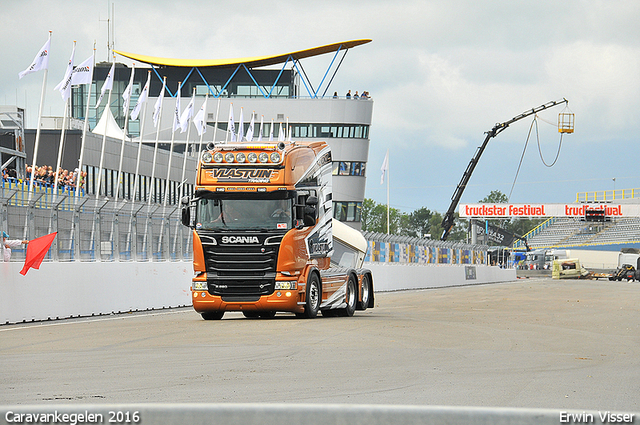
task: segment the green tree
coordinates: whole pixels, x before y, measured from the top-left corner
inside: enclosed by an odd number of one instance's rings
[[[387,205],[378,203],[368,198],[364,200],[362,210],[361,216],[362,230],[381,233],[387,233]],[[389,232],[392,234],[399,234],[398,231],[401,226],[401,220],[402,214],[397,208],[390,208],[389,212],[390,220]]]
[[[492,190],[489,195],[484,198],[485,199],[478,201],[481,203],[508,203],[508,198],[505,194],[498,190]]]
[[[514,219],[501,219],[487,220],[492,224],[504,229],[513,234],[521,237],[543,222],[546,219],[540,219],[516,218]],[[508,203],[508,197],[499,190],[494,190],[482,200],[478,202],[483,203]]]
[[[406,216],[405,225],[403,222],[403,228],[407,236],[418,237],[424,237],[430,233],[432,238],[435,236],[431,233],[431,224],[430,220],[434,213],[425,207],[419,209],[414,211]]]
[[[395,208],[390,208],[390,233],[396,235],[416,237],[424,237],[430,233],[432,239],[438,239],[442,233],[442,214],[434,212],[425,207],[423,207],[410,213],[404,213]],[[383,233],[387,233],[387,206],[366,198],[363,203],[361,218],[362,230],[372,232]],[[468,222],[465,220],[460,220],[456,212],[454,227],[450,233],[449,240],[454,241],[466,241]]]

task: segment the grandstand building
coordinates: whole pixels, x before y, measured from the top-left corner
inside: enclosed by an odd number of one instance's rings
[[[640,217],[626,216],[628,217],[605,217],[600,221],[592,221],[585,217],[551,217],[525,235],[528,244],[531,249],[541,249],[566,248],[611,251],[618,251],[623,248],[640,248]],[[640,189],[622,189],[597,192],[588,192],[576,194],[576,204],[587,203],[640,204]],[[514,246],[521,249],[522,241],[517,241]]]
[[[164,77],[166,82],[160,126],[159,141],[161,149],[169,150],[171,138],[175,139],[173,151],[181,155],[177,162],[181,164],[187,135],[172,131],[173,116],[180,86],[181,110],[195,95],[195,114],[207,98],[207,131],[203,137],[203,143],[231,141],[227,129],[231,111],[237,128],[242,116],[243,134],[247,134],[252,117],[255,123],[254,141],[258,140],[262,121],[262,140],[267,141],[272,133],[277,141],[281,126],[286,132],[287,139],[307,141],[324,140],[331,146],[333,158],[333,197],[334,217],[357,229],[361,228],[361,210],[364,196],[373,104],[371,98],[347,98],[330,89],[331,83],[349,49],[365,44],[372,40],[354,40],[278,55],[226,60],[186,60],[161,58],[115,51],[118,55],[133,60],[136,65],[133,83],[132,106],[136,102],[150,72],[151,77],[150,92],[146,115],[141,114],[138,120],[128,120],[127,134],[140,140],[151,149],[155,143],[156,133],[152,117],[153,106],[162,89]],[[123,63],[116,63],[111,106],[112,118],[104,112],[104,100],[98,109],[88,108],[90,128],[100,127],[114,140],[121,139],[121,134],[115,129],[124,127],[125,119],[122,106],[122,94],[129,82],[132,69]],[[304,59],[325,54],[332,59],[320,83],[310,81],[302,65]],[[84,120],[87,99],[86,86],[79,86],[72,89],[71,114],[74,119]],[[89,103],[94,105],[112,64],[104,62],[96,65]],[[84,168],[88,173],[89,191],[96,190],[93,186],[97,164],[94,157]],[[177,188],[180,183],[180,174],[172,172],[172,187]],[[193,147],[189,152],[189,170],[195,170]],[[134,173],[131,158],[127,155],[127,177]],[[200,144],[196,132],[192,129],[189,142]],[[117,168],[113,158],[105,166],[109,172]],[[149,163],[144,172],[149,177]],[[98,125],[99,119],[110,121]],[[155,185],[150,181],[142,185]]]

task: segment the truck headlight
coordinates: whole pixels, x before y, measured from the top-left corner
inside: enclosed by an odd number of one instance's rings
[[[268,158],[269,158],[268,154],[265,152],[261,152],[258,156],[258,158],[261,163],[265,163],[268,162]]]
[[[224,157],[226,162],[229,163],[235,162],[234,161],[234,154],[230,152],[227,152]]]
[[[275,286],[275,290],[295,290],[297,286],[297,282],[295,281],[276,281]]]
[[[247,154],[247,160],[251,163],[256,163],[257,161],[257,154],[253,152],[251,152]]]
[[[202,162],[207,163],[211,163],[211,162],[213,158],[212,154],[209,152],[204,152],[202,155]]]
[[[281,157],[279,153],[277,152],[272,152],[270,156],[270,158],[271,162],[275,163],[279,163],[281,159]]]
[[[196,281],[192,282],[192,289],[195,291],[204,291],[208,290],[207,282],[203,282]]]
[[[240,163],[244,163],[246,159],[246,155],[243,153],[241,152],[236,155],[236,161]]]
[[[221,163],[223,160],[223,155],[221,152],[217,152],[213,154],[213,160],[217,163]]]

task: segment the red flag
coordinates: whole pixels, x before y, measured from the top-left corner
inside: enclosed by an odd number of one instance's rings
[[[19,273],[25,275],[30,268],[39,269],[40,266],[51,245],[57,234],[56,232],[34,239],[27,244],[27,250],[25,262],[23,269]]]

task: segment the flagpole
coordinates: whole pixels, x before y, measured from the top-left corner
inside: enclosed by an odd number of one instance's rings
[[[180,125],[180,99],[182,82],[179,82],[176,94],[176,105],[174,113],[174,120],[172,126],[172,135],[169,152],[168,164],[165,185],[163,208],[163,218],[160,232],[158,240],[158,251],[161,251],[163,244],[164,231],[165,225],[168,219],[165,216],[165,210],[168,203],[169,196],[170,176],[172,157],[175,139],[175,132]]]
[[[61,165],[63,152],[64,140],[66,132],[69,104],[73,75],[73,64],[75,56],[76,42],[74,39],[72,53],[64,79],[55,88],[61,91],[62,96],[65,101],[63,120],[57,160],[56,163],[54,185],[54,199],[57,199],[59,179],[59,170],[61,169]]]
[[[225,145],[228,141],[230,131],[232,134],[232,141],[234,141],[235,135],[234,121],[233,110],[233,104],[231,101],[230,105],[229,116],[227,130],[225,137]]]
[[[129,110],[131,94],[135,70],[135,63],[132,68],[130,80],[129,85],[125,90],[126,93],[128,88],[129,92],[125,94],[129,95],[124,101],[124,107],[125,119],[122,138],[118,172],[116,182],[117,184],[115,196],[116,204],[118,201],[121,183],[120,182],[122,171],[122,167],[124,154],[125,142],[128,127],[129,117]],[[135,191],[134,193],[134,199],[135,197]],[[123,95],[124,98],[124,92]],[[123,195],[124,198],[124,192]]]
[[[203,125],[203,129],[206,129],[207,123],[207,113],[206,109],[208,98],[208,93],[207,91],[205,98],[204,105],[205,107],[203,111],[204,112]],[[199,160],[199,156],[202,149],[203,137],[205,132],[203,131],[201,132],[199,141],[198,150],[195,156],[197,161]],[[215,128],[214,130],[214,135],[215,133]],[[214,136],[214,141],[215,139],[215,134]]]
[[[219,96],[218,98],[215,122],[213,134],[213,142],[215,145],[216,139],[217,125],[218,123],[220,106],[220,102],[221,100]]]
[[[102,141],[101,152],[97,182],[96,195],[96,200],[99,198],[100,194],[102,179],[102,171],[104,163],[105,148],[106,142],[107,123],[105,121],[105,127],[103,136]],[[111,113],[110,110],[112,91],[112,86],[107,89],[109,90],[107,99],[107,103],[103,111],[103,117],[105,113]],[[112,82],[115,78],[115,66],[113,66],[112,68],[114,75],[110,77],[112,77]],[[112,64],[115,65],[115,57],[114,55]],[[105,185],[105,197],[107,193],[107,188]],[[104,84],[108,84],[106,80]],[[108,80],[109,76],[108,74],[107,78]],[[96,113],[97,115],[97,108]]]
[[[94,40],[93,62],[93,66],[91,72],[92,74],[88,86],[88,90],[85,114],[85,119],[83,129],[81,147],[79,158],[79,165],[78,167],[81,173],[83,164],[83,158],[86,142],[86,135],[88,123],[89,107],[91,95],[91,89],[93,77],[95,66],[95,57],[96,49]],[[79,197],[80,189],[76,183],[76,199]],[[101,189],[98,187],[97,192]]]
[[[175,131],[176,129],[174,125],[172,125],[172,135],[169,152],[167,174],[165,183],[164,200],[163,204],[166,208],[168,201],[168,192],[170,179],[170,175],[172,159],[172,155],[174,146],[175,138]],[[179,82],[178,84],[177,99],[176,101],[177,103],[180,96],[181,84],[183,82]],[[179,115],[178,107],[178,103],[176,106],[176,110],[174,113]],[[174,124],[176,123],[176,117],[174,117]],[[162,238],[162,235],[159,236]]]
[[[140,136],[138,146],[136,163],[136,167],[134,179],[133,198],[134,202],[138,189],[139,170],[141,155],[141,148],[143,139],[145,123],[146,114],[147,106],[146,99],[145,102],[142,113],[142,121],[140,129]],[[151,71],[148,71],[148,82],[150,81],[151,75]],[[142,201],[142,196],[140,196],[138,200]],[[139,194],[142,195],[142,193]]]
[[[41,121],[43,108],[44,104],[46,84],[47,80],[48,72],[48,66],[44,68],[43,82],[42,86],[38,117],[33,157],[32,164],[32,169],[30,182],[29,187],[29,199],[31,199],[31,194],[33,190],[33,186],[38,153],[41,130]],[[49,31],[49,39],[51,39],[52,31]]]
[[[189,146],[190,135],[191,129],[191,117],[187,114],[187,133],[185,146],[183,156],[183,162],[181,178],[179,186],[180,188],[180,196],[178,201],[179,203],[184,195],[185,176],[186,172],[187,155]],[[176,252],[176,247],[178,240],[178,234],[180,226],[176,226],[174,236],[173,251]],[[195,98],[196,88],[193,88],[192,101]],[[182,251],[182,243],[181,245],[181,253]],[[188,104],[187,108],[191,107]],[[205,123],[206,126],[206,120]]]
[[[391,233],[390,232],[390,173],[389,160],[387,163],[387,234]],[[388,152],[387,150],[387,154],[388,156]]]
[[[156,134],[154,146],[154,152],[152,164],[152,170],[150,179],[150,183],[147,194],[148,216],[145,225],[143,248],[144,253],[148,253],[148,248],[149,244],[148,239],[148,232],[149,222],[151,219],[151,211],[150,211],[152,199],[157,198],[155,179],[155,174],[158,150],[159,142],[159,137],[162,121],[162,113],[164,93],[166,86],[166,75],[163,79],[163,85],[155,105],[154,106],[154,125],[156,125]],[[153,261],[153,251],[149,257],[149,261]]]
[[[155,173],[159,141],[159,137],[161,126],[161,116],[162,112],[163,102],[160,103],[157,115],[158,117],[158,121],[156,129],[156,135],[154,147],[154,152],[152,164],[152,169],[150,186],[148,192],[148,205],[150,208],[152,198],[151,194],[154,193],[154,199],[156,194],[155,191],[156,186],[154,181],[155,177]],[[162,91],[159,96],[164,96],[164,92],[166,85],[166,75],[163,79]]]
[[[55,172],[54,189],[54,193],[57,197],[58,192],[59,176],[59,171],[58,171],[61,167],[62,156],[63,152],[63,147],[66,130],[68,114],[69,102],[70,97],[66,99],[64,109],[63,122],[58,152],[58,156],[56,164]]]
[[[183,164],[181,177],[180,184],[180,200],[184,195],[184,184],[186,171],[187,155],[189,146],[189,142],[191,129],[191,118],[187,115],[187,134],[184,152],[183,160]],[[193,90],[192,99],[196,97],[195,96],[196,89],[194,86]]]

